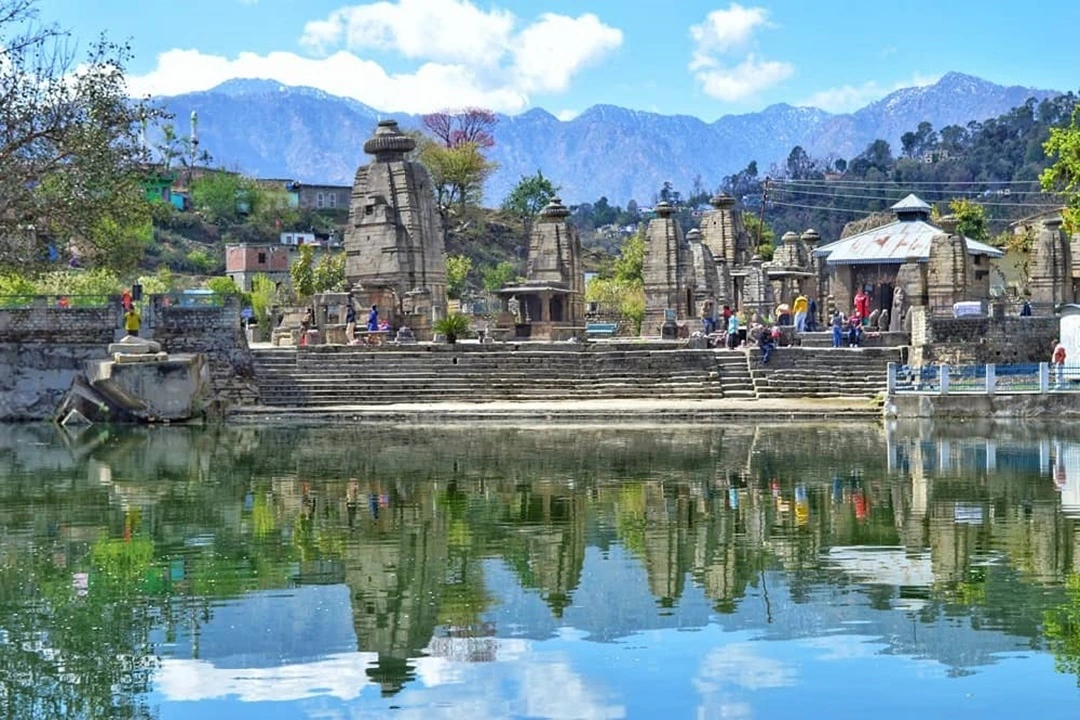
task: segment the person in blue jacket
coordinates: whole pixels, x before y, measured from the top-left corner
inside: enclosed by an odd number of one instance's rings
[[[372,305],[368,316],[367,327],[368,332],[377,332],[379,328],[379,315],[377,305]]]

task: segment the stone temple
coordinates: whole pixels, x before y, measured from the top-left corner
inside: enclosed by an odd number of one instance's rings
[[[346,278],[354,298],[361,308],[378,305],[381,313],[395,328],[407,324],[421,339],[430,337],[431,323],[446,313],[446,277],[443,232],[430,177],[424,166],[405,157],[415,146],[415,141],[400,132],[394,120],[380,121],[374,134],[364,145],[364,152],[374,157],[370,163],[357,169],[344,241],[346,253]]]
[[[504,312],[498,323],[502,326],[514,325],[514,337],[555,340],[578,333],[584,329],[584,274],[581,262],[580,239],[574,226],[568,222],[570,210],[564,206],[559,198],[554,198],[541,212],[530,233],[525,280],[524,284],[507,286],[499,291],[504,303]]]

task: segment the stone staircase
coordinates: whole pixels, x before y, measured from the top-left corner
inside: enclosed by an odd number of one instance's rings
[[[715,399],[722,397],[755,397],[744,351],[666,349],[524,348],[513,346],[458,345],[376,349],[350,346],[258,349],[252,350],[256,377],[263,405],[283,407],[316,407],[427,402],[471,402],[629,398]]]
[[[800,347],[781,347],[774,351],[768,365],[762,365],[760,349],[754,348],[749,351],[750,370],[757,398],[807,397],[824,398],[831,397],[872,397],[887,390],[887,372],[888,362],[902,362],[902,350],[893,348],[823,349]]]
[[[720,371],[720,380],[724,397],[746,399],[756,399],[756,393],[746,351],[738,348],[738,350],[721,350],[716,352],[716,361]]]

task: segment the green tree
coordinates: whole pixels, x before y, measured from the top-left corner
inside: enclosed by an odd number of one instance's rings
[[[504,200],[502,206],[503,210],[519,216],[522,220],[526,236],[530,232],[533,219],[557,194],[559,187],[555,185],[547,178],[543,176],[542,171],[537,170],[536,174],[531,176],[523,176]]]
[[[270,313],[277,296],[277,288],[274,282],[267,275],[259,273],[252,280],[251,302],[254,316],[257,321],[263,339],[268,339],[274,323]]]
[[[464,255],[454,255],[446,257],[447,291],[448,296],[452,299],[461,299],[463,293],[465,289],[468,276],[472,269],[472,259]]]
[[[206,280],[204,284],[206,288],[220,296],[239,296],[244,295],[242,291],[231,278],[224,276],[215,276]]]
[[[957,219],[957,232],[967,238],[985,243],[989,240],[988,220],[984,206],[965,198],[955,198],[949,201],[950,212]]]
[[[488,161],[484,156],[480,146],[475,143],[464,143],[450,148],[432,141],[426,141],[419,150],[419,157],[430,173],[435,190],[437,203],[444,213],[452,211],[462,214],[467,206],[481,203],[483,184],[497,168],[496,164]]]
[[[191,184],[191,198],[196,210],[204,215],[208,221],[221,225],[233,223],[239,221],[241,200],[248,190],[243,178],[239,174],[223,171],[213,171],[201,176]]]
[[[641,228],[638,232],[630,236],[623,241],[619,256],[616,260],[614,266],[614,279],[619,282],[632,284],[637,283],[643,283],[643,269],[646,249],[645,238],[645,229]]]
[[[754,252],[761,257],[763,261],[770,261],[775,251],[775,233],[767,223],[763,223],[758,215],[746,212],[743,216],[745,229],[749,235],[751,243],[755,249]]]
[[[1043,191],[1061,193],[1065,199],[1066,207],[1063,214],[1067,232],[1074,233],[1080,231],[1080,104],[1074,109],[1068,126],[1050,128],[1049,137],[1042,146],[1046,156],[1053,159],[1053,163],[1043,171],[1040,178]]]
[[[33,269],[49,259],[48,244],[63,252],[70,242],[88,265],[117,259],[110,244],[117,238],[104,219],[110,219],[120,228],[136,227],[145,216],[146,192],[140,181],[148,156],[141,139],[140,126],[161,119],[164,113],[141,101],[133,101],[126,90],[125,67],[131,56],[128,46],[101,39],[91,44],[85,57],[80,61],[72,51],[66,31],[40,19],[36,0],[0,0],[0,44],[4,49],[0,72],[0,233],[0,268]],[[99,254],[98,242],[107,244]]]
[[[489,292],[496,292],[503,287],[513,282],[517,277],[517,271],[515,265],[508,261],[503,261],[494,266],[489,266],[482,271],[482,284],[485,290]]]
[[[344,290],[346,284],[345,267],[346,256],[344,252],[326,253],[313,268],[313,287],[315,292],[338,292]]]
[[[294,292],[301,298],[308,298],[315,293],[315,277],[314,246],[304,244],[298,247],[298,258],[289,269]]]

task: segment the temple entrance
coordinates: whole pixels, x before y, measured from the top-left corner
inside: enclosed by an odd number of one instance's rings
[[[564,307],[563,298],[559,296],[553,296],[550,301],[550,320],[553,322],[562,322],[564,319]]]
[[[890,283],[880,283],[875,286],[875,291],[872,300],[872,309],[887,309],[892,313],[892,308],[894,289],[894,284]]]

